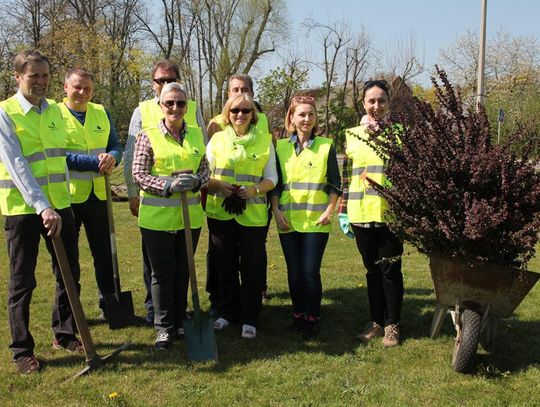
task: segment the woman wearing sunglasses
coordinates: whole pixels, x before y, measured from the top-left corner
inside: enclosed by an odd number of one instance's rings
[[[199,189],[207,183],[209,178],[208,163],[205,156],[205,147],[201,128],[187,126],[184,120],[187,108],[187,96],[181,85],[175,82],[164,85],[159,98],[160,106],[164,116],[154,127],[145,129],[137,135],[133,163],[133,178],[141,190],[141,195],[138,220],[142,236],[152,267],[152,281],[151,288],[155,314],[154,321],[157,336],[154,347],[159,350],[168,350],[175,337],[183,337],[184,331],[182,322],[186,316],[188,281],[188,270],[182,211],[180,201],[180,192],[186,191],[194,248],[196,248],[205,213],[201,206]],[[173,175],[179,172],[185,172],[179,175]]]
[[[285,127],[291,136],[278,141],[276,149],[278,174],[278,186],[272,193],[272,211],[276,220],[280,240],[287,266],[289,287],[293,309],[293,321],[290,328],[301,331],[304,339],[311,339],[319,333],[322,289],[320,271],[321,263],[331,228],[331,218],[341,192],[341,179],[338,166],[336,152],[331,139],[317,136],[317,112],[314,98],[310,96],[296,96],[292,99],[285,118]]]
[[[367,128],[378,131],[378,122],[389,113],[389,93],[386,81],[380,80],[370,80],[365,83],[363,91],[363,104],[366,114],[362,119],[360,126],[347,130],[346,139],[347,143],[343,174],[344,193],[340,207],[340,225],[345,234],[355,238],[367,272],[367,286],[371,318],[364,331],[357,338],[366,343],[377,337],[384,337],[382,342],[385,347],[398,346],[400,339],[400,318],[403,299],[403,277],[401,271],[401,256],[403,252],[403,245],[399,238],[388,228],[386,214],[389,207],[387,201],[381,197],[368,181],[366,176],[380,184],[385,183],[384,162],[365,141],[368,136]]]
[[[236,94],[227,100],[222,113],[225,126],[224,130],[214,134],[207,146],[207,155],[211,171],[206,208],[210,237],[214,250],[214,260],[219,279],[220,299],[218,306],[218,318],[213,325],[218,331],[237,321],[242,324],[242,337],[252,339],[256,337],[258,318],[261,308],[261,298],[262,278],[265,266],[265,240],[268,215],[266,193],[274,188],[277,181],[274,150],[271,135],[256,126],[257,118],[252,97],[246,94]]]

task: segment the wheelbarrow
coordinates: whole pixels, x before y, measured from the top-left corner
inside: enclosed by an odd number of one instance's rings
[[[452,361],[452,366],[457,372],[466,373],[473,369],[481,333],[485,330],[486,338],[484,346],[486,350],[490,350],[495,338],[497,322],[498,318],[506,318],[510,316],[540,278],[540,274],[493,263],[474,261],[436,254],[431,254],[430,259],[430,267],[437,302],[430,331],[430,337],[434,338],[438,335],[448,310],[452,307],[450,311],[456,331],[456,335]]]

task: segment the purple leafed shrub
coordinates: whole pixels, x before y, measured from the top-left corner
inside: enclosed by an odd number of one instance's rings
[[[369,143],[381,156],[388,157],[386,173],[392,186],[383,188],[380,192],[392,206],[391,227],[400,236],[428,254],[434,252],[504,264],[511,264],[517,261],[525,263],[534,255],[540,224],[540,175],[535,169],[540,160],[530,160],[529,151],[522,151],[519,155],[512,150],[512,142],[519,139],[520,133],[514,134],[505,145],[492,145],[489,122],[483,110],[477,113],[463,105],[460,92],[451,86],[444,71],[436,69],[442,86],[432,77],[439,106],[435,111],[427,102],[415,100],[416,112],[414,120],[406,122],[399,132],[393,131],[392,119],[379,123],[385,137],[379,137],[382,131],[372,131]]]

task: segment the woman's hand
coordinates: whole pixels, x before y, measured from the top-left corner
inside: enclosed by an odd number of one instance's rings
[[[284,212],[278,209],[276,209],[272,211],[277,225],[280,230],[285,231],[289,231],[290,229],[289,225],[285,217]]]
[[[316,224],[317,225],[325,226],[330,224],[331,222],[333,211],[333,207],[332,210],[327,209],[319,218]]]
[[[232,184],[229,183],[224,181],[220,181],[219,186],[219,190],[222,192],[224,197],[230,197],[233,193],[234,188]]]
[[[241,186],[236,193],[238,196],[244,199],[255,197],[257,193],[256,187],[254,186]]]

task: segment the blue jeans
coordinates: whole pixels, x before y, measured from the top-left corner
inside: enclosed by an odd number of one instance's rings
[[[280,241],[284,254],[288,271],[288,282],[294,313],[303,313],[309,316],[320,317],[320,313],[322,292],[322,286],[320,274],[320,268],[322,259],[329,236],[329,233],[311,232],[306,233],[296,232],[289,232],[291,233],[279,234]]]

